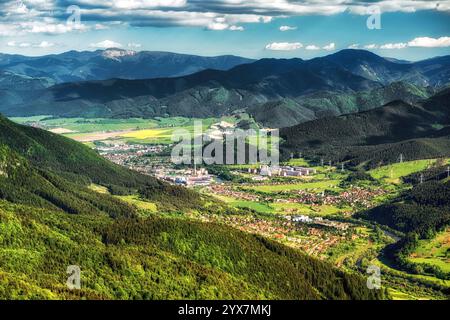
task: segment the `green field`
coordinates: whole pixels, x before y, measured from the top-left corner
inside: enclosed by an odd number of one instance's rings
[[[436,159],[431,159],[427,160],[420,160],[397,163],[370,170],[369,173],[373,178],[378,179],[383,179],[385,182],[397,184],[401,182],[400,178],[426,169],[435,163],[436,163]]]
[[[234,207],[239,208],[245,208],[253,210],[259,213],[274,213],[274,209],[271,204],[257,202],[249,201],[234,199],[234,198],[221,195],[216,195],[214,194],[213,196],[222,201]]]
[[[95,184],[91,184],[88,188],[96,192],[104,194],[109,194],[108,188],[105,187],[100,185]]]
[[[164,121],[160,121],[156,119],[142,119],[138,118],[122,119],[117,119],[95,118],[91,119],[77,118],[55,118],[44,116],[37,116],[35,117],[28,117],[12,118],[10,119],[18,123],[25,124],[33,122],[38,122],[48,129],[63,128],[79,133],[97,132],[104,131],[135,130],[150,128],[155,128],[164,125]]]
[[[310,205],[298,203],[271,203],[270,206],[274,208],[274,212],[280,214],[284,214],[288,213],[297,214],[309,215],[320,216],[332,215],[341,213],[346,212],[350,212],[352,209],[348,207],[346,208],[339,208],[335,206],[329,205],[312,206]]]
[[[305,159],[301,158],[292,158],[294,159],[290,159],[287,163],[288,165],[297,166],[302,166],[309,167],[309,165],[307,161]]]
[[[425,263],[437,266],[445,272],[450,272],[450,227],[448,229],[438,234],[434,239],[428,240],[419,240],[419,245],[411,256],[410,261],[417,263]]]
[[[245,186],[242,188],[249,190],[257,192],[269,193],[285,191],[310,190],[321,192],[327,190],[341,190],[338,186],[341,180],[323,180],[325,181],[303,182],[288,184],[267,185],[263,185]]]

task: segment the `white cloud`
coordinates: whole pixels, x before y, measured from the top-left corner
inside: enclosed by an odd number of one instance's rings
[[[217,22],[212,22],[214,23],[210,23],[207,28],[210,30],[225,30],[229,28],[230,27],[227,23]]]
[[[215,17],[212,22],[208,24],[207,29],[212,30],[216,30],[220,31],[221,30],[240,31],[244,31],[244,27],[232,24],[235,22],[241,22],[239,21],[234,20],[230,19],[229,21],[226,17]]]
[[[88,27],[83,24],[78,24],[54,23],[51,18],[50,21],[37,21],[23,22],[19,24],[21,30],[28,33],[35,33],[56,34],[62,34],[74,31],[87,31]]]
[[[117,0],[113,1],[113,5],[118,8],[123,9],[149,9],[159,7],[183,7],[187,5],[187,0]]]
[[[364,46],[365,49],[370,49],[368,50],[373,49],[377,49],[378,47],[378,45],[374,44],[369,44]]]
[[[288,31],[295,30],[298,28],[296,27],[289,26],[283,25],[285,26],[282,26],[278,29],[283,32]]]
[[[12,47],[27,48],[31,47],[36,48],[49,48],[55,46],[55,44],[51,42],[46,41],[42,41],[38,43],[23,42],[9,41],[7,44],[7,46]]]
[[[386,44],[382,45],[381,44],[380,49],[402,49],[407,47],[408,46],[407,43],[388,43]]]
[[[97,25],[96,23],[94,27],[95,29],[96,30],[104,30],[109,29],[109,27],[103,24],[99,23],[97,23]]]
[[[10,47],[18,47],[22,48],[31,47],[31,43],[27,42],[22,42],[10,41],[6,44]]]
[[[359,48],[359,44],[352,44],[348,46],[348,49],[358,49]]]
[[[301,43],[297,42],[293,43],[285,42],[275,42],[273,43],[267,44],[265,48],[268,50],[281,51],[290,51],[299,49],[304,46]]]
[[[121,48],[122,46],[123,45],[119,43],[114,41],[109,40],[105,40],[97,43],[92,43],[91,42],[90,47],[95,48],[105,49],[112,48]]]
[[[411,47],[425,47],[429,48],[434,47],[450,47],[450,37],[431,38],[429,37],[418,37],[408,42],[408,46]]]
[[[304,48],[307,50],[320,50],[320,47],[319,47],[315,45],[308,45]]]
[[[142,44],[138,43],[128,43],[128,44],[127,46],[131,48],[141,48],[142,46]]]
[[[40,43],[32,45],[34,46],[32,47],[43,48],[47,48],[55,46],[55,44],[51,42],[45,41],[41,41]]]
[[[231,26],[230,25],[229,30],[234,31],[244,31],[245,29],[244,27],[240,26],[233,26],[235,25]]]
[[[426,48],[441,47],[450,47],[450,37],[430,38],[432,37],[418,37],[408,42],[388,43],[382,45],[372,44],[368,44],[363,47],[366,49],[403,49],[409,47],[422,47]]]
[[[331,43],[329,44],[324,46],[323,49],[329,51],[335,50],[335,43]]]
[[[23,34],[17,25],[5,23],[6,24],[0,23],[0,36],[7,36],[5,37],[12,36],[16,36],[21,35]]]

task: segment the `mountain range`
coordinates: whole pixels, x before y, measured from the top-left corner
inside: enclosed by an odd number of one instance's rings
[[[46,87],[50,82],[44,78],[37,78],[35,83],[28,77],[9,71],[2,74],[3,82],[17,83],[11,87],[0,87],[0,111],[9,116],[24,116],[45,114],[57,116],[108,117],[143,117],[166,116],[205,117],[227,115],[237,111],[246,111],[264,126],[285,127],[327,116],[367,110],[398,99],[411,103],[424,99],[449,82],[450,57],[440,57],[418,62],[394,62],[363,50],[344,50],[328,56],[311,60],[293,59],[265,59],[239,65],[227,70],[206,70],[180,77],[129,80],[125,79],[115,79],[64,83]],[[28,90],[40,85],[46,88]]]
[[[55,83],[72,82],[90,80],[105,80],[113,78],[132,79],[142,79],[183,76],[207,69],[227,70],[237,65],[253,62],[254,60],[230,55],[226,56],[206,57],[166,52],[146,51],[139,52],[114,48],[104,50],[90,51],[71,51],[60,54],[32,57],[17,55],[0,54],[0,70],[6,71],[34,78],[46,78]]]

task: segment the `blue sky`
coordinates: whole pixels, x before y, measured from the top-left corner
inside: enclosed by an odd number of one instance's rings
[[[78,0],[74,1],[60,0],[13,0],[0,3],[0,38],[1,52],[37,55],[75,50],[94,50],[113,46],[133,50],[154,50],[196,54],[210,56],[214,55],[231,54],[255,58],[269,57],[286,58],[294,57],[309,58],[328,54],[348,47],[366,49],[384,56],[410,60],[418,60],[440,55],[450,54],[450,1],[427,1],[403,0],[399,1],[285,0],[145,0]],[[369,29],[366,23],[368,18],[378,19],[378,11],[382,28]]]

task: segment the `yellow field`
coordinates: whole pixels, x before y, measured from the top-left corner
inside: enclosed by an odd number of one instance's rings
[[[119,136],[126,138],[142,139],[163,138],[170,138],[172,135],[173,129],[171,128],[160,128],[156,129],[150,129],[138,130],[121,135]]]

